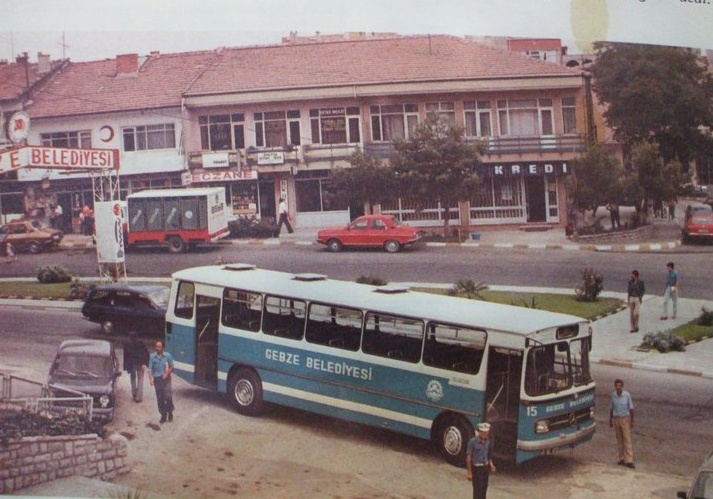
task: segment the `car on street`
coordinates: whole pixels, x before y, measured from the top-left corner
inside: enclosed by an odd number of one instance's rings
[[[100,324],[102,332],[108,335],[133,329],[140,335],[154,335],[162,338],[165,325],[165,317],[170,289],[163,285],[117,284],[108,284],[94,287],[90,291],[82,307],[82,315],[89,321]]]
[[[713,241],[713,212],[702,212],[694,212],[688,219],[682,231],[682,239],[684,243],[689,243],[693,241]]]
[[[691,486],[688,491],[678,491],[677,498],[684,499],[713,499],[713,453],[712,451],[703,462],[699,468],[696,476]]]
[[[92,400],[92,416],[98,416],[109,420],[113,419],[116,399],[115,390],[115,383],[121,372],[118,359],[112,342],[104,340],[77,338],[62,340],[48,374],[47,384],[54,399],[52,407],[63,408],[81,408],[82,402],[79,393],[91,396]],[[60,399],[71,399],[65,401]]]
[[[57,247],[63,238],[63,231],[49,227],[43,227],[39,222],[26,219],[9,222],[0,228],[0,240],[4,243],[11,242],[16,252],[27,252],[33,254],[52,249]]]
[[[413,244],[420,240],[422,236],[422,231],[401,222],[392,215],[365,215],[357,218],[345,226],[319,230],[317,234],[317,242],[325,245],[329,251],[338,252],[344,247],[370,247],[383,248],[386,252],[395,253],[399,251],[405,246]]]

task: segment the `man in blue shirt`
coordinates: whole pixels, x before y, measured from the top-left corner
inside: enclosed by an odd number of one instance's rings
[[[615,389],[611,396],[609,425],[615,429],[618,451],[619,460],[617,464],[631,468],[635,468],[631,431],[634,424],[634,404],[629,392],[623,390],[624,382],[620,379],[615,379]]]
[[[148,367],[149,382],[151,386],[155,387],[158,409],[161,415],[160,423],[173,420],[173,415],[174,405],[172,399],[171,378],[174,362],[170,353],[164,352],[164,346],[163,342],[159,340],[155,345],[156,351],[150,355]]]
[[[673,306],[673,313],[672,318],[676,320],[677,310],[677,302],[679,282],[679,272],[674,269],[674,262],[668,262],[667,264],[666,285],[663,297],[663,315],[659,318],[662,320],[668,319],[668,302],[672,300]]]
[[[472,482],[473,492],[473,499],[486,499],[489,477],[490,472],[496,473],[496,469],[491,458],[491,441],[489,438],[490,424],[486,423],[480,423],[477,427],[477,435],[469,440],[467,446],[467,479]]]

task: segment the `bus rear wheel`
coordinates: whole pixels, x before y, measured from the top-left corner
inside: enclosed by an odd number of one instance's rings
[[[264,407],[262,385],[259,375],[251,369],[241,368],[232,375],[229,381],[229,395],[233,405],[239,413],[249,416],[257,416],[262,412]]]
[[[464,467],[466,463],[467,443],[475,434],[473,427],[468,420],[461,416],[455,415],[448,415],[442,420],[438,426],[435,438],[435,442],[440,453],[449,464],[460,467]]]
[[[180,236],[172,236],[168,241],[168,246],[170,254],[174,254],[183,253],[187,247],[185,243]]]

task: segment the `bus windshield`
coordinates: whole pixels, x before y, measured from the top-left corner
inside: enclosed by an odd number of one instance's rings
[[[590,337],[569,341],[562,341],[552,344],[535,346],[528,351],[525,375],[525,392],[531,396],[538,396],[555,393],[576,386],[586,385],[592,381],[589,368],[589,351]]]

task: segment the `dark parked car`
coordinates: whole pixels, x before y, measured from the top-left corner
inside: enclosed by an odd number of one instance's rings
[[[676,498],[685,499],[713,499],[713,452],[711,452],[698,469],[697,475],[688,491],[679,491]]]
[[[339,251],[344,247],[372,247],[383,248],[388,252],[393,253],[397,252],[403,247],[414,243],[421,239],[421,232],[417,229],[402,223],[394,217],[389,215],[366,215],[357,218],[346,226],[319,230],[317,236],[317,242],[326,245],[329,250],[335,252]]]
[[[162,335],[165,327],[165,316],[170,288],[160,285],[142,285],[111,284],[94,287],[90,292],[82,308],[82,313],[85,319],[100,324],[102,331],[106,334],[127,331],[131,329],[135,330],[141,335]]]
[[[113,419],[115,404],[115,381],[121,373],[119,364],[114,347],[110,341],[78,338],[64,340],[61,344],[56,355],[49,372],[47,383],[54,397],[60,398],[78,397],[77,391],[92,397],[92,415],[109,419]],[[55,401],[54,406],[81,407],[81,401],[77,400],[68,401]]]
[[[46,250],[56,248],[59,244],[63,237],[63,231],[47,227],[42,227],[37,221],[25,220],[17,220],[0,227],[0,241],[12,243],[16,252],[27,252],[33,254]]]

